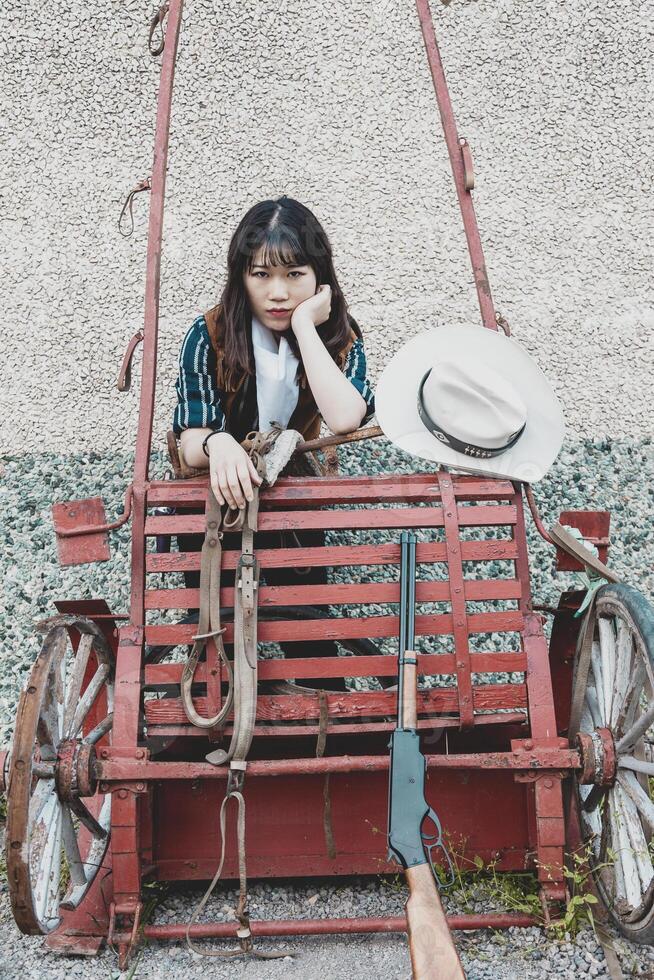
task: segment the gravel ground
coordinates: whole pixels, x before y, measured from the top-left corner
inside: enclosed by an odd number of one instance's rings
[[[136,979],[168,975],[195,980],[208,974],[217,980],[302,978],[306,980],[348,980],[355,975],[367,979],[410,980],[411,972],[406,939],[398,935],[338,937],[295,937],[282,941],[256,941],[258,950],[288,950],[289,956],[273,961],[250,960],[222,961],[191,952],[184,944],[150,942],[142,948],[136,967]],[[468,980],[540,980],[544,978],[609,978],[604,953],[590,927],[583,929],[572,939],[549,939],[540,928],[512,929],[502,931],[480,930],[454,934]],[[249,884],[251,918],[349,916],[354,915],[402,915],[405,888],[393,878],[327,880]],[[97,958],[62,958],[43,951],[41,937],[20,937],[12,920],[5,884],[0,882],[0,977],[7,980],[82,978],[86,980],[116,980],[120,975],[114,953],[105,948]],[[156,909],[152,922],[186,922],[204,890],[199,886],[171,890]],[[628,943],[612,932],[612,937],[625,977],[654,977],[654,949]],[[229,920],[237,892],[226,884],[219,885],[205,912],[208,920]],[[468,906],[456,895],[444,900],[449,911],[480,910],[486,893],[482,889]],[[205,948],[220,948],[207,941],[201,941]]]
[[[111,537],[111,561],[63,570],[58,566],[49,507],[53,501],[103,495],[108,515],[119,514],[132,465],[131,456],[105,458],[93,453],[72,457],[45,455],[6,457],[0,464],[0,563],[5,584],[5,600],[0,622],[0,745],[9,742],[19,691],[39,647],[32,624],[54,611],[54,599],[104,597],[117,612],[126,611],[129,597],[129,531],[123,527]],[[535,487],[536,500],[547,526],[565,509],[609,509],[612,513],[610,565],[629,582],[654,597],[654,531],[651,520],[654,485],[654,448],[650,440],[631,442],[605,439],[567,444],[547,478]],[[183,947],[151,943],[139,959],[137,976],[201,977],[208,971],[215,977],[350,977],[410,977],[410,967],[404,938],[395,936],[316,939],[295,939],[282,945],[294,953],[293,959],[228,963],[200,958]],[[607,977],[603,952],[589,928],[569,942],[553,941],[537,929],[515,930],[494,934],[487,930],[457,935],[468,978]],[[250,908],[254,917],[400,914],[405,893],[392,879],[252,883]],[[115,957],[107,950],[94,960],[59,959],[42,953],[40,937],[20,937],[11,918],[5,882],[0,879],[0,978],[51,977],[117,977]],[[528,521],[533,593],[537,603],[555,604],[560,590],[578,585],[574,575],[553,574],[552,552]],[[380,440],[342,451],[342,468],[348,472],[406,472],[425,468]],[[154,913],[154,921],[187,920],[201,890],[171,890]],[[616,940],[625,976],[654,976],[654,950]],[[227,918],[234,893],[225,884],[218,889],[208,913],[214,918]],[[163,457],[155,457],[152,475],[162,475],[166,467]],[[450,910],[462,909],[463,896],[448,897]],[[476,896],[480,909],[489,907],[486,894]]]

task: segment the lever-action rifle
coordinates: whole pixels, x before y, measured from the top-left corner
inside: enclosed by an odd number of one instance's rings
[[[449,864],[449,856],[443,844],[440,821],[425,799],[424,790],[426,763],[420,748],[417,726],[417,658],[415,650],[415,603],[416,535],[405,531],[401,535],[400,614],[398,672],[398,722],[391,738],[388,829],[389,858],[398,861],[405,870],[409,893],[405,908],[412,966],[414,980],[458,980],[465,976],[441,903],[431,856],[432,849],[440,846]],[[422,827],[429,820],[433,825],[436,833],[426,833]]]

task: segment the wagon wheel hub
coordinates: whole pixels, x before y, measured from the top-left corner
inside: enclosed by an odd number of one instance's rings
[[[95,795],[97,786],[95,746],[86,744],[74,739],[69,739],[61,742],[58,749],[57,760],[54,766],[55,786],[60,799],[65,802],[70,802],[81,797],[87,797]]]
[[[602,787],[613,786],[617,773],[617,755],[614,738],[610,729],[603,727],[589,732],[578,732],[576,738],[576,746],[579,752],[583,768],[579,776],[579,781],[583,784],[589,784]]]

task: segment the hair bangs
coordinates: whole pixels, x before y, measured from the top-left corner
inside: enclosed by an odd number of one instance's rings
[[[301,244],[297,237],[290,228],[282,226],[273,226],[264,230],[261,244],[253,250],[248,263],[248,271],[251,271],[256,259],[258,264],[278,266],[292,266],[308,264]]]

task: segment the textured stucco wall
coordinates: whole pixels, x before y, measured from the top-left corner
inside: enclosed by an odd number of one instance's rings
[[[414,1],[280,0],[276,3],[196,0],[185,8],[173,110],[162,276],[159,381],[155,439],[160,447],[172,413],[177,353],[186,327],[220,295],[228,240],[245,209],[259,199],[287,192],[313,208],[332,239],[340,279],[352,311],[364,328],[373,378],[405,338],[438,322],[478,322],[475,294]],[[651,381],[654,353],[652,262],[653,3],[636,0],[454,0],[449,8],[431,4],[460,130],[471,142],[477,171],[476,206],[496,304],[557,387],[570,424],[568,440],[598,435],[637,438],[652,430]],[[3,453],[131,448],[136,430],[141,354],[135,359],[135,382],[129,395],[116,392],[115,379],[126,341],[142,323],[148,194],[136,196],[136,233],[126,240],[117,233],[117,216],[126,192],[151,169],[159,62],[146,53],[147,21],[155,5],[140,0],[36,3],[11,0],[0,11],[2,57],[0,169],[0,251],[2,255]]]

